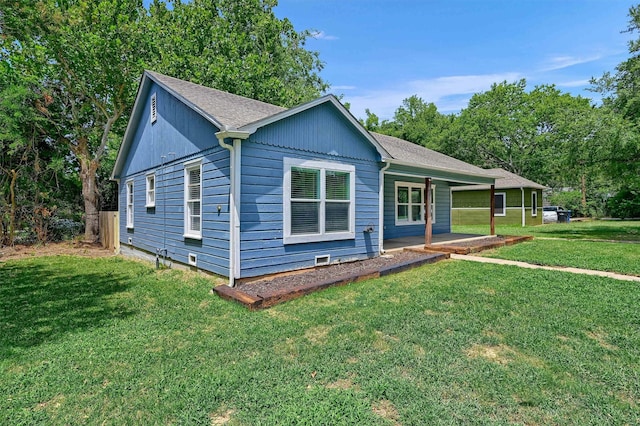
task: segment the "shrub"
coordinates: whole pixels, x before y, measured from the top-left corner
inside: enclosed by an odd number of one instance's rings
[[[612,217],[621,218],[640,218],[640,190],[624,189],[609,199],[607,203],[607,207],[609,212]]]

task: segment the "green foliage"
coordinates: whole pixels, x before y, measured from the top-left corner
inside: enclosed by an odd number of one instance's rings
[[[164,2],[157,0],[151,5],[148,33],[152,40],[154,56],[147,63],[156,71],[207,86],[286,107],[291,107],[317,97],[329,87],[318,75],[323,66],[318,53],[304,49],[306,40],[313,34],[309,31],[296,32],[289,19],[278,19],[272,10],[278,2],[271,0],[225,0],[214,2],[204,0]]]
[[[635,324],[640,296],[633,285],[604,278],[455,261],[447,261],[392,276],[330,289],[264,311],[252,312],[210,294],[211,280],[177,271],[155,271],[148,265],[116,258],[91,259],[61,256],[0,263],[0,383],[0,418],[6,424],[169,424],[324,424],[448,424],[452,422],[488,424],[637,424],[640,419],[636,405],[640,335]]]
[[[607,207],[612,217],[621,218],[640,218],[640,190],[623,189],[607,201]]]

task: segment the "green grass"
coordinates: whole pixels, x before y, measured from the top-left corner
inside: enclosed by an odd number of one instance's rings
[[[211,283],[204,278],[176,271],[154,271],[149,265],[117,258],[88,259],[59,256],[0,263],[0,424],[219,424],[227,418],[229,425],[272,424],[594,424],[640,424],[640,293],[634,284],[603,278],[467,262],[447,261],[391,276],[331,289],[254,313],[209,293]]]
[[[575,239],[611,240],[622,241],[636,241],[640,242],[640,221],[577,221],[576,222],[547,224],[525,227],[513,225],[496,226],[496,233],[500,235],[532,235],[536,237]],[[463,233],[489,234],[490,230],[488,223],[487,225],[460,225],[452,226],[452,232]]]
[[[621,273],[640,276],[640,244],[631,244],[587,241],[576,240],[536,239],[535,240],[484,252],[480,254],[487,257],[521,261],[543,265],[572,267]]]

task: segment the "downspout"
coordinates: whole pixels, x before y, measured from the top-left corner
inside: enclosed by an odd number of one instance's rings
[[[378,231],[379,239],[379,253],[382,254],[384,253],[383,243],[384,237],[384,174],[386,170],[388,170],[391,165],[388,161],[384,167],[380,169],[379,174],[379,222],[378,226],[379,232]]]
[[[236,279],[240,277],[240,216],[241,164],[241,146],[240,141],[249,137],[250,133],[246,132],[224,130],[215,134],[220,146],[230,151],[230,188],[229,211],[230,215],[229,224],[229,286],[234,287]],[[225,138],[233,138],[233,143],[229,144],[225,142]]]
[[[525,227],[526,225],[526,220],[525,201],[525,192],[524,187],[521,187],[521,200],[522,220],[522,227]]]

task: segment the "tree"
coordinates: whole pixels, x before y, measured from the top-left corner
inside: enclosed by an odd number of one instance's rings
[[[54,131],[49,137],[68,148],[79,167],[85,216],[85,240],[94,241],[98,238],[98,213],[99,193],[96,174],[106,150],[108,140],[116,125],[125,126],[119,119],[130,110],[148,44],[142,24],[146,12],[140,0],[104,0],[97,2],[40,0],[35,2],[3,1],[2,31],[5,36],[5,45],[19,45],[32,61],[39,61],[43,73],[39,76],[42,89],[53,102],[41,108],[42,113],[52,123]],[[18,66],[10,59],[10,66]]]
[[[318,52],[305,50],[306,39],[313,34],[309,31],[296,32],[289,19],[278,19],[273,12],[277,0],[222,0],[214,2],[206,0],[181,1],[165,2],[155,0],[150,8],[149,33],[153,39],[155,61],[150,64],[156,71],[204,85],[288,108],[318,97],[329,86],[317,74],[323,67]]]

